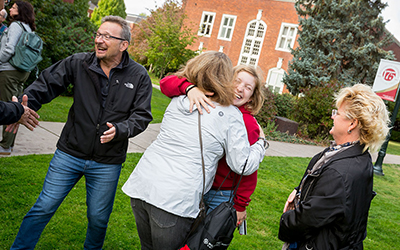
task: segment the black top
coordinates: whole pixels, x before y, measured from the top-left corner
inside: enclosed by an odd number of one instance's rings
[[[299,206],[295,210],[291,210],[283,214],[280,221],[279,235],[279,239],[286,242],[300,242],[300,249],[363,249],[363,241],[366,236],[368,213],[372,199],[374,195],[373,186],[373,166],[370,155],[367,151],[363,153],[363,146],[358,143],[352,147],[335,155],[318,170],[312,174],[307,176],[301,193]],[[309,164],[305,174],[310,170],[320,157],[324,154],[326,150],[313,157]]]
[[[20,103],[14,102],[6,102],[0,101],[0,125],[8,125],[17,122],[21,117],[24,112],[24,108],[23,107]]]
[[[73,84],[73,95],[74,101],[69,111],[68,118],[57,144],[57,148],[75,157],[87,160],[93,160],[100,163],[115,164],[120,164],[125,161],[129,138],[133,137],[145,130],[152,119],[151,108],[152,83],[145,68],[132,60],[127,55],[123,55],[122,65],[113,69],[113,73],[108,80],[109,87],[107,96],[102,96],[100,79],[104,77],[90,67],[97,58],[95,53],[78,53],[56,63],[42,72],[38,79],[23,92],[28,95],[30,107],[35,110],[39,109],[41,105],[47,103],[65,91],[69,84]],[[100,144],[100,137],[108,128],[106,122],[112,123],[116,129],[116,134],[113,140],[104,144]]]

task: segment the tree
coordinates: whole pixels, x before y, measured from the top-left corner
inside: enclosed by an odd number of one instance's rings
[[[196,52],[186,48],[192,44],[196,38],[191,29],[184,25],[184,21],[186,16],[182,7],[176,0],[167,0],[162,7],[151,11],[151,16],[139,23],[133,30],[132,42],[129,51],[132,56],[139,62],[143,63],[150,67],[160,78],[168,72],[175,71],[188,60],[196,55]]]
[[[94,9],[90,20],[98,27],[100,26],[102,18],[109,15],[119,16],[125,19],[126,17],[126,9],[125,5],[124,0],[100,0],[98,3],[98,7]]]
[[[94,48],[94,44],[93,33],[96,29],[87,16],[88,4],[88,0],[75,0],[73,4],[64,2],[61,0],[32,0],[31,3],[34,6],[35,14],[36,31],[44,42],[44,45],[42,53],[43,61],[39,63],[39,70],[42,70],[62,59],[75,53],[92,51]],[[28,81],[28,83],[32,82],[35,78],[31,77]]]
[[[299,36],[298,41],[299,45],[296,49],[292,50],[293,58],[289,63],[289,69],[283,80],[292,94],[297,94],[302,89],[323,85],[332,84],[337,86],[344,85],[351,86],[358,82],[372,85],[381,58],[388,59],[393,58],[393,54],[382,49],[387,45],[390,37],[384,37],[384,26],[383,19],[379,15],[386,5],[380,0],[299,0],[294,4],[299,16]]]

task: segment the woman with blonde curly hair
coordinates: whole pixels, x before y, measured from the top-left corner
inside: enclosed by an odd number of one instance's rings
[[[332,110],[332,117],[334,125],[330,132],[334,139],[331,146],[315,156],[311,160],[300,184],[290,195],[285,205],[283,214],[280,221],[279,238],[286,242],[283,249],[363,249],[363,241],[366,236],[368,213],[372,199],[375,194],[373,190],[373,166],[369,150],[376,151],[383,143],[389,131],[389,118],[387,109],[381,98],[375,94],[369,86],[361,84],[357,84],[353,86],[341,89],[336,96],[336,105],[338,109]]]

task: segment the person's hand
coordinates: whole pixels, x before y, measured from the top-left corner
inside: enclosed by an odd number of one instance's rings
[[[101,143],[106,143],[110,141],[114,138],[116,131],[115,127],[111,123],[107,122],[106,124],[109,128],[109,129],[105,131],[101,137],[100,136]]]
[[[24,110],[24,112],[20,119],[17,123],[12,124],[8,126],[7,127],[5,131],[11,133],[11,132],[15,133],[18,131],[19,125],[20,124],[22,124],[30,130],[33,131],[39,123],[38,119],[39,115],[33,110],[28,107],[28,99],[27,95],[24,95],[22,99],[22,103]],[[17,97],[13,96],[12,99],[13,102],[18,102],[18,101]]]
[[[284,213],[290,210],[293,210],[294,208],[294,199],[296,195],[297,191],[295,188],[289,196],[286,202],[284,207],[283,212]]]
[[[187,97],[188,97],[190,102],[190,106],[189,110],[191,114],[193,110],[193,105],[195,104],[201,115],[202,114],[203,114],[201,106],[205,109],[207,113],[210,113],[210,110],[208,106],[209,105],[214,108],[216,108],[215,107],[214,103],[206,96],[211,96],[215,93],[211,92],[207,92],[205,93],[198,88],[194,87],[187,93]]]
[[[242,211],[243,212],[236,211],[237,213],[237,226],[240,226],[247,217],[247,215],[246,210]]]

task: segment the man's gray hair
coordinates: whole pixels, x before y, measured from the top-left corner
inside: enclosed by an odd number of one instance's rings
[[[1,9],[3,10],[0,10],[0,12],[4,18],[5,20],[7,17],[7,11],[5,9]]]
[[[110,15],[102,18],[101,23],[107,22],[111,22],[119,24],[122,28],[121,38],[122,38],[128,41],[129,44],[131,40],[131,30],[129,25],[126,20],[125,21],[122,17]]]

